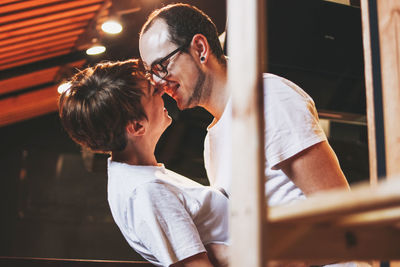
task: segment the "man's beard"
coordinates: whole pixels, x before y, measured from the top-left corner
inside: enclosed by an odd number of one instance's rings
[[[197,106],[202,102],[205,102],[209,97],[211,93],[210,91],[211,85],[209,76],[207,80],[207,75],[201,69],[197,64],[195,64],[198,74],[196,83],[194,87],[192,95],[191,95],[186,104],[186,107],[189,108]]]

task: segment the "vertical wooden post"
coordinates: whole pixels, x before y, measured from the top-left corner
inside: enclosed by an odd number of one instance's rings
[[[233,144],[232,155],[233,171],[232,184],[230,228],[231,246],[230,267],[261,267],[263,263],[263,223],[265,219],[264,174],[263,115],[262,66],[262,61],[265,57],[263,52],[264,44],[263,40],[265,33],[263,24],[265,9],[264,0],[250,0],[246,1],[234,0],[228,0],[228,53],[229,58],[228,65],[228,85],[232,91],[232,104],[233,108],[232,135]]]
[[[374,46],[378,45],[375,50],[379,49],[379,43],[371,37],[369,9],[369,5],[368,0],[361,0],[362,24],[363,41],[364,53],[365,78],[367,109],[368,139],[369,157],[370,175],[370,179],[371,183],[375,185],[377,182],[378,177],[377,164],[376,130],[375,125],[374,84],[374,80],[380,88],[380,68],[377,72],[376,70],[374,74],[379,76],[374,79],[373,75],[372,60],[371,41],[376,42]],[[375,61],[378,59],[374,59]],[[383,127],[381,130],[383,131]]]
[[[378,9],[378,18],[381,61],[382,86],[384,125],[385,129],[386,161],[387,176],[389,177],[400,173],[400,0],[386,0],[384,1],[377,1]]]
[[[392,176],[400,173],[400,69],[400,1],[396,0],[386,0],[382,1],[370,0],[361,0],[363,31],[367,104],[370,168],[371,181],[374,185],[379,177]],[[400,266],[399,262],[392,262],[390,266]]]
[[[400,174],[400,0],[386,0],[384,1],[377,1],[378,9],[379,33],[381,60],[382,86],[384,123],[385,131],[386,171],[388,178]],[[390,263],[390,267],[400,267],[400,261]]]

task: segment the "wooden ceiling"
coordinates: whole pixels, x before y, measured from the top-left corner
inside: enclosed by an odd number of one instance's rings
[[[0,6],[0,127],[57,110],[57,88],[62,72],[74,68],[81,68],[86,62],[85,58],[76,60],[71,56],[71,60],[65,60],[52,64],[48,63],[50,59],[62,57],[66,58],[70,55],[86,48],[82,43],[93,24],[107,9],[110,5],[110,1],[102,0],[69,1],[55,0],[31,0],[27,1],[7,0],[1,0]],[[48,64],[39,64],[47,61]]]
[[[122,60],[134,57],[139,57],[138,44],[138,34],[147,17],[153,9],[178,1],[174,0],[25,0],[0,0],[0,128],[52,112],[57,112],[58,85],[66,78],[71,76],[76,70],[103,60]],[[179,2],[193,4],[209,14],[216,24],[220,32],[224,31],[225,23],[225,1],[204,0],[200,1],[192,0],[180,0]],[[123,25],[124,29],[121,33],[115,36],[107,35],[100,30],[101,23],[111,15],[118,16]],[[94,57],[85,55],[85,51],[95,37],[107,47],[107,51],[103,55]]]

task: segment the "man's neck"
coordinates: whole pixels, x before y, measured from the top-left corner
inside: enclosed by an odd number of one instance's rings
[[[208,74],[212,76],[211,79],[212,82],[211,87],[211,92],[207,102],[202,106],[213,115],[216,122],[220,119],[224,111],[230,96],[230,92],[227,86],[227,72],[226,67],[217,62],[213,64]]]

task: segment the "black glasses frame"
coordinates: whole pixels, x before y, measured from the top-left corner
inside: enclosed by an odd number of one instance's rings
[[[167,69],[168,65],[166,66],[163,65],[163,63],[177,53],[182,51],[188,47],[188,44],[184,44],[186,45],[183,45],[174,50],[166,56],[163,58],[152,63],[150,70],[147,71],[147,73],[150,79],[152,80],[152,75],[154,75],[160,78],[160,79],[164,79],[168,74],[168,70]],[[161,72],[166,74],[161,75],[159,74]],[[158,69],[162,69],[160,71],[156,70]]]

